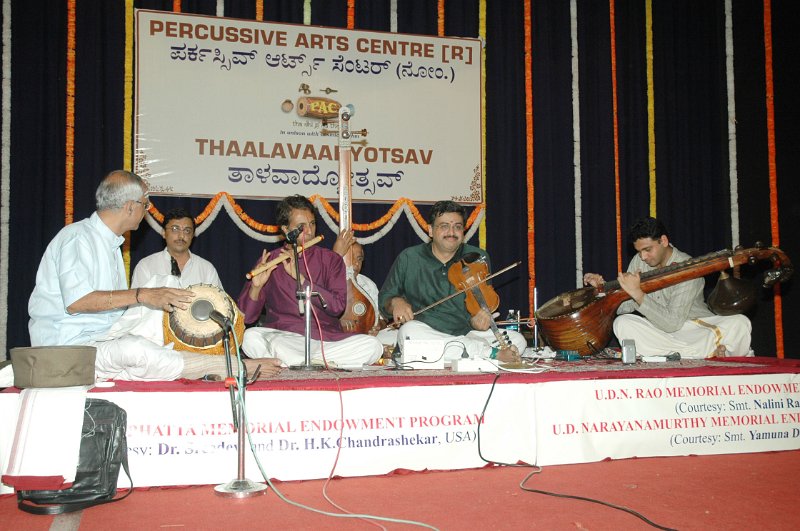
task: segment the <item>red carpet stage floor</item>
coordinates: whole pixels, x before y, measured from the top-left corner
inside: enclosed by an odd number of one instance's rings
[[[797,488],[797,477],[800,472],[800,451],[726,455],[633,459],[548,467],[528,481],[528,487],[596,499],[635,510],[663,527],[684,530],[795,530],[800,520],[800,494]],[[334,479],[327,487],[328,497],[348,511],[422,522],[443,530],[469,529],[616,530],[638,530],[655,529],[629,513],[586,501],[548,496],[524,491],[518,487],[530,469],[495,467],[455,471],[397,474],[386,476]],[[119,503],[87,509],[79,514],[56,517],[31,515],[18,510],[13,495],[0,496],[0,519],[3,529],[45,530],[130,530],[291,529],[296,530],[377,529],[368,522],[323,516],[285,503],[271,489],[263,496],[240,501],[216,496],[212,486],[139,489]],[[326,511],[337,512],[322,496],[323,480],[277,483],[283,494],[293,501]],[[380,522],[386,529],[415,529],[409,525]]]

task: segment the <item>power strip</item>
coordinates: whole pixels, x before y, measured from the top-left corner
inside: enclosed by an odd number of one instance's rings
[[[481,358],[458,358],[452,362],[452,372],[498,372],[499,370],[498,366],[494,363],[492,361]]]

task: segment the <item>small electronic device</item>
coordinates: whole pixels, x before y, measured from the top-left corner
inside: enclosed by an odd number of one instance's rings
[[[420,340],[412,340],[406,339],[403,343],[402,352],[400,360],[400,364],[406,368],[421,369],[444,369],[444,353],[445,341],[440,339]]]
[[[623,339],[621,343],[622,347],[622,360],[623,364],[632,364],[636,362],[636,350],[635,341],[632,339]]]

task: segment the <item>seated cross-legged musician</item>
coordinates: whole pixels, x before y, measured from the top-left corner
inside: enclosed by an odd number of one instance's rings
[[[483,309],[472,316],[467,310],[464,293],[415,316],[414,312],[434,303],[457,291],[448,278],[448,271],[451,265],[457,262],[470,253],[478,253],[488,264],[489,258],[485,251],[464,242],[465,220],[465,209],[453,201],[441,201],[434,204],[430,212],[428,230],[431,241],[405,249],[396,259],[380,291],[379,298],[379,307],[386,317],[401,325],[398,334],[398,341],[402,351],[404,341],[422,339],[445,339],[444,357],[446,361],[461,357],[464,351],[470,356],[509,362],[519,361],[521,352],[526,348],[526,340],[519,332],[505,331],[512,346],[504,347],[498,343],[494,334],[490,329],[493,317]]]
[[[639,219],[630,227],[628,237],[637,253],[630,262],[627,271],[618,274],[619,285],[631,298],[620,305],[613,325],[614,333],[618,340],[631,339],[635,341],[637,353],[650,356],[661,356],[676,352],[685,358],[704,358],[718,356],[747,356],[750,350],[751,324],[748,318],[742,315],[718,316],[710,310],[704,300],[704,281],[702,277],[685,281],[650,293],[644,293],[640,286],[641,274],[688,260],[692,257],[671,245],[665,225],[654,217]],[[585,273],[584,284],[598,287],[604,283],[603,277],[595,273]]]
[[[131,280],[131,288],[144,287],[150,279],[157,275],[162,276],[172,275],[178,277],[181,287],[188,287],[197,284],[207,284],[222,289],[222,283],[214,266],[209,261],[189,251],[195,235],[195,220],[184,208],[175,208],[165,214],[162,226],[162,235],[167,246],[162,251],[149,255],[138,262],[133,272]]]
[[[265,315],[259,326],[248,328],[245,332],[241,349],[251,358],[276,358],[288,366],[302,365],[305,360],[305,316],[301,315],[297,297],[296,269],[292,250],[288,244],[269,253],[265,249],[256,266],[266,263],[283,254],[287,258],[272,268],[259,273],[245,283],[238,300],[238,305],[245,315],[245,323],[257,322],[263,308]],[[347,301],[346,270],[344,262],[339,254],[317,245],[306,248],[299,257],[300,279],[303,288],[310,284],[312,291],[320,294],[322,298],[312,297],[313,312],[310,329],[311,341],[311,359],[313,363],[322,363],[323,359],[331,366],[357,366],[374,363],[382,355],[382,345],[374,336],[343,331],[339,321]],[[295,195],[284,198],[276,208],[276,221],[285,235],[299,229],[298,243],[308,242],[316,236],[316,224],[313,204],[303,196]]]
[[[115,333],[114,329],[126,308],[142,305],[161,316],[163,311],[185,310],[191,302],[194,293],[183,289],[165,287],[128,289],[120,247],[125,231],[137,229],[149,205],[147,184],[138,175],[118,169],[108,174],[96,189],[96,212],[88,218],[64,227],[48,245],[37,271],[35,287],[29,301],[29,329],[32,346],[57,346],[84,345],[96,347],[96,375],[101,378],[128,380],[171,380],[179,378],[199,378],[207,374],[226,374],[226,358],[172,350],[141,335],[130,333]],[[281,370],[275,363],[262,363],[261,376],[272,376]],[[249,360],[248,372],[253,373],[257,364]]]

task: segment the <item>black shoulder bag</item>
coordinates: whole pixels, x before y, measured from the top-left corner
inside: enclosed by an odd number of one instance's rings
[[[53,515],[81,510],[96,505],[108,503],[124,499],[134,490],[128,467],[126,436],[127,418],[125,410],[113,403],[102,399],[87,398],[84,416],[78,464],[75,479],[71,487],[60,490],[17,490],[18,507],[22,510],[34,514]],[[123,467],[131,483],[131,488],[121,498],[115,498],[120,467]]]

